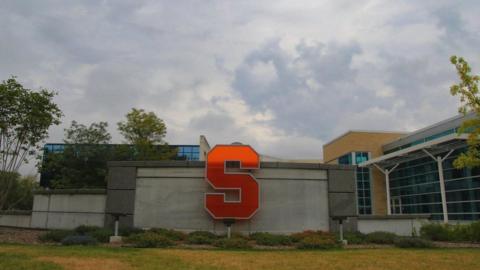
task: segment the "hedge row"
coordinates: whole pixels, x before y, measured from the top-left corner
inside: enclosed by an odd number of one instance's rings
[[[446,224],[432,223],[422,226],[420,233],[421,237],[427,239],[435,241],[443,241],[466,242],[480,242],[480,222],[473,222],[473,223],[461,225],[461,224],[454,225]]]

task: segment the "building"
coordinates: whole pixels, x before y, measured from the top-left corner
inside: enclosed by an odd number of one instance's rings
[[[473,118],[473,113],[465,116],[459,115],[408,134],[396,132],[350,131],[335,139],[324,146],[324,159],[327,163],[357,165],[357,174],[358,214],[363,215],[390,215],[429,214],[433,220],[441,220],[445,222],[452,222],[476,220],[480,220],[480,168],[456,170],[452,164],[459,154],[466,150],[466,144],[467,134],[458,134],[458,130],[463,121]]]

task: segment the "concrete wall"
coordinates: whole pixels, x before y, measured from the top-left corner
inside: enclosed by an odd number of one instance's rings
[[[204,162],[175,161],[156,162],[109,162],[109,184],[106,214],[106,225],[110,225],[114,213],[125,213],[124,217],[120,219],[121,225],[145,228],[158,227],[189,231],[198,230],[207,230],[220,233],[226,230],[222,222],[211,218],[204,208],[204,194],[212,190],[205,180]],[[253,173],[260,185],[260,209],[253,218],[247,221],[239,221],[232,227],[234,231],[246,232],[265,231],[280,233],[288,233],[306,230],[330,230],[330,217],[336,215],[356,215],[356,196],[353,166],[327,166],[320,164],[307,164],[272,162],[262,162],[260,171],[256,169]],[[132,192],[135,194],[126,196]]]
[[[58,229],[72,229],[80,225],[85,225],[104,226],[105,220],[105,212],[106,198],[105,191],[98,191],[93,194],[88,194],[88,191],[82,194],[77,192],[69,194],[65,191],[53,191],[49,193],[39,194],[35,194],[31,222],[31,228]],[[61,192],[64,194],[59,194],[55,192]]]
[[[0,226],[16,227],[21,228],[28,228],[30,227],[31,219],[31,212],[19,214],[21,213],[4,213],[0,212]]]
[[[419,235],[421,226],[424,224],[429,222],[427,216],[398,215],[399,216],[379,217],[372,216],[370,217],[362,217],[358,219],[358,231],[365,233],[369,233],[377,231],[384,231],[394,233],[398,235],[405,236],[412,236],[415,230],[417,235]]]

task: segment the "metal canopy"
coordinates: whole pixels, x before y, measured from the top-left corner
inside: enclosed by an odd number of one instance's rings
[[[435,155],[465,146],[465,142],[464,141],[468,138],[468,134],[451,134],[440,138],[416,145],[387,154],[361,163],[357,166],[362,167],[367,167],[375,164],[376,165],[382,168],[389,168],[394,166],[397,164],[424,157],[429,156],[425,153],[424,149],[431,153],[433,155]]]

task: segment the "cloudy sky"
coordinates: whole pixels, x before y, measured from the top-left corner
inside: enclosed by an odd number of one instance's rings
[[[260,152],[274,156],[296,158],[321,158],[323,144],[347,130],[362,129],[410,131],[457,114],[458,99],[449,95],[449,86],[457,79],[454,69],[449,62],[449,56],[454,54],[466,57],[477,71],[480,64],[480,5],[477,0],[467,1],[341,1],[258,1],[157,1],[41,1],[3,0],[0,9],[0,78],[5,79],[14,74],[27,87],[34,89],[42,87],[58,91],[57,101],[64,113],[63,124],[50,130],[50,142],[62,142],[64,128],[73,120],[86,124],[96,121],[108,121],[114,142],[122,142],[115,125],[133,107],[153,111],[166,122],[168,129],[167,141],[172,144],[197,144],[200,133],[206,135],[211,144],[239,141],[253,145]]]

